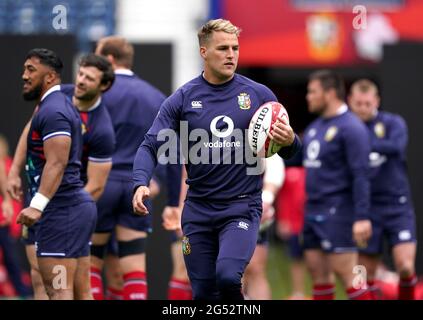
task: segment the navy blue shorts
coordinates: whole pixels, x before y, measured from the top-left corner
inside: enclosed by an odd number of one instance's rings
[[[352,219],[348,219],[344,216],[342,217],[332,216],[328,214],[324,215],[316,215],[306,214],[305,219],[304,228],[302,233],[303,243],[303,250],[312,249],[320,249],[328,253],[356,252],[357,250],[353,237],[352,231],[353,221]]]
[[[182,227],[184,235],[182,242],[182,247],[189,277],[195,288],[195,281],[210,280],[214,281],[216,277],[216,264],[225,259],[230,259],[232,266],[241,276],[252,256],[256,246],[262,209],[261,196],[255,196],[224,202],[210,202],[187,199],[182,214]]]
[[[401,243],[416,242],[416,227],[415,216],[413,208],[408,207],[408,208],[395,209],[379,208],[371,208],[370,213],[371,213],[372,231],[372,236],[366,248],[360,249],[360,253],[369,254],[381,254],[383,251],[383,243],[384,237],[386,237],[391,248]]]
[[[302,238],[298,234],[296,235],[292,235],[288,238],[287,242],[288,254],[291,259],[302,259],[303,255]]]
[[[47,207],[43,213],[35,234],[37,257],[44,257],[67,258],[76,258],[90,256],[90,243],[92,234],[95,229],[97,214],[97,210],[94,201],[84,201],[79,203],[65,207]]]
[[[146,205],[149,210],[150,214],[144,216],[136,215],[133,211],[132,203],[133,193],[133,183],[129,180],[124,180],[110,179],[109,177],[104,192],[101,197],[97,202],[98,214],[96,233],[112,232],[115,228],[117,224],[137,231],[151,232],[152,228],[151,226],[152,204],[150,200],[146,200]]]

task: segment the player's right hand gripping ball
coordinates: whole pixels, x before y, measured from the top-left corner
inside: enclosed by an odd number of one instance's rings
[[[289,124],[289,116],[284,106],[277,102],[271,101],[273,102],[268,102],[259,107],[253,116],[250,122],[248,132],[248,143],[254,155],[263,158],[270,157],[279,151],[281,148],[280,144],[275,143],[269,138],[268,134],[274,123],[278,122],[278,117],[282,118],[286,124]]]

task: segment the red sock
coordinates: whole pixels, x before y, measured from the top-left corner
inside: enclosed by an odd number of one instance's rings
[[[119,289],[115,289],[115,288],[108,287],[107,290],[107,300],[123,300],[123,290]]]
[[[91,267],[90,270],[90,274],[91,292],[93,296],[94,300],[104,300],[103,288],[102,281],[101,270],[97,269],[98,268]]]
[[[366,288],[362,288],[356,289],[352,287],[351,287],[347,289],[347,294],[349,299],[352,300],[372,300],[372,297],[370,291]]]
[[[172,278],[169,282],[168,293],[168,300],[192,300],[192,291],[190,283],[188,280],[181,280],[176,278]]]
[[[123,275],[124,280],[123,295],[124,300],[147,300],[147,285],[146,276],[145,272],[139,271],[135,271],[133,272],[127,273]]]
[[[313,288],[313,300],[334,300],[335,290],[335,288],[333,284],[322,284],[318,285],[314,285]]]
[[[398,299],[401,300],[414,300],[415,298],[415,289],[417,282],[417,278],[415,273],[411,276],[406,278],[402,278],[400,279],[399,288],[399,294]]]
[[[371,300],[381,300],[379,289],[375,283],[375,281],[373,280],[369,280],[367,281],[368,291],[369,291]]]

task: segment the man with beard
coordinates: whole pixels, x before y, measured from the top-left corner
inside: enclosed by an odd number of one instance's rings
[[[368,159],[370,151],[370,143],[368,134],[364,125],[348,108],[344,101],[345,91],[343,79],[331,70],[319,70],[310,75],[306,96],[309,112],[320,116],[310,124],[304,133],[304,148],[303,163],[306,170],[306,187],[307,199],[305,209],[305,218],[303,234],[303,244],[306,264],[313,280],[313,300],[334,300],[334,291],[333,272],[341,279],[349,299],[360,300],[368,300],[370,295],[366,288],[354,285],[355,274],[353,270],[358,263],[357,247],[364,247],[371,235],[372,228],[369,216],[369,192]]]
[[[60,86],[61,91],[71,100],[73,104],[78,110],[82,121],[83,143],[81,178],[85,185],[85,189],[95,201],[101,196],[112,164],[111,159],[115,143],[115,137],[110,117],[102,102],[101,94],[110,88],[114,80],[114,74],[110,64],[107,60],[94,54],[89,54],[81,58],[79,63],[80,67],[76,79],[75,85],[69,84]],[[30,261],[32,281],[36,299],[42,299],[46,297],[44,286],[42,282],[36,258],[35,247],[35,236],[37,228],[36,225],[29,228],[27,236],[25,240],[28,259]],[[84,285],[84,292],[90,292],[89,281],[85,281],[80,285]],[[18,148],[27,148],[22,143]],[[88,270],[89,264],[83,267]],[[20,149],[16,153],[22,153]],[[24,132],[23,136],[28,134]]]
[[[59,57],[53,51],[46,49],[31,49],[27,55],[22,78],[24,82],[23,95],[25,100],[38,102],[31,121],[26,142],[21,138],[18,148],[16,164],[12,165],[15,174],[22,166],[22,152],[26,150],[26,169],[32,199],[29,206],[21,211],[16,221],[29,227],[39,221],[39,227],[35,234],[37,261],[42,279],[48,298],[53,300],[74,299],[88,299],[92,296],[87,288],[89,259],[89,241],[95,227],[96,215],[96,207],[91,197],[84,191],[80,175],[82,145],[81,122],[78,113],[64,94],[60,92],[61,72],[63,65]],[[16,186],[9,189],[13,196],[18,196],[19,192]]]

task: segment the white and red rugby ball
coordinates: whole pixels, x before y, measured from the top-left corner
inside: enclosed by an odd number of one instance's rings
[[[248,132],[248,143],[254,155],[264,158],[270,157],[279,151],[282,147],[278,144],[273,142],[268,136],[269,131],[272,130],[273,123],[279,122],[278,117],[282,118],[286,124],[289,124],[289,116],[284,106],[278,102],[272,101],[260,106],[254,114],[250,122]]]

